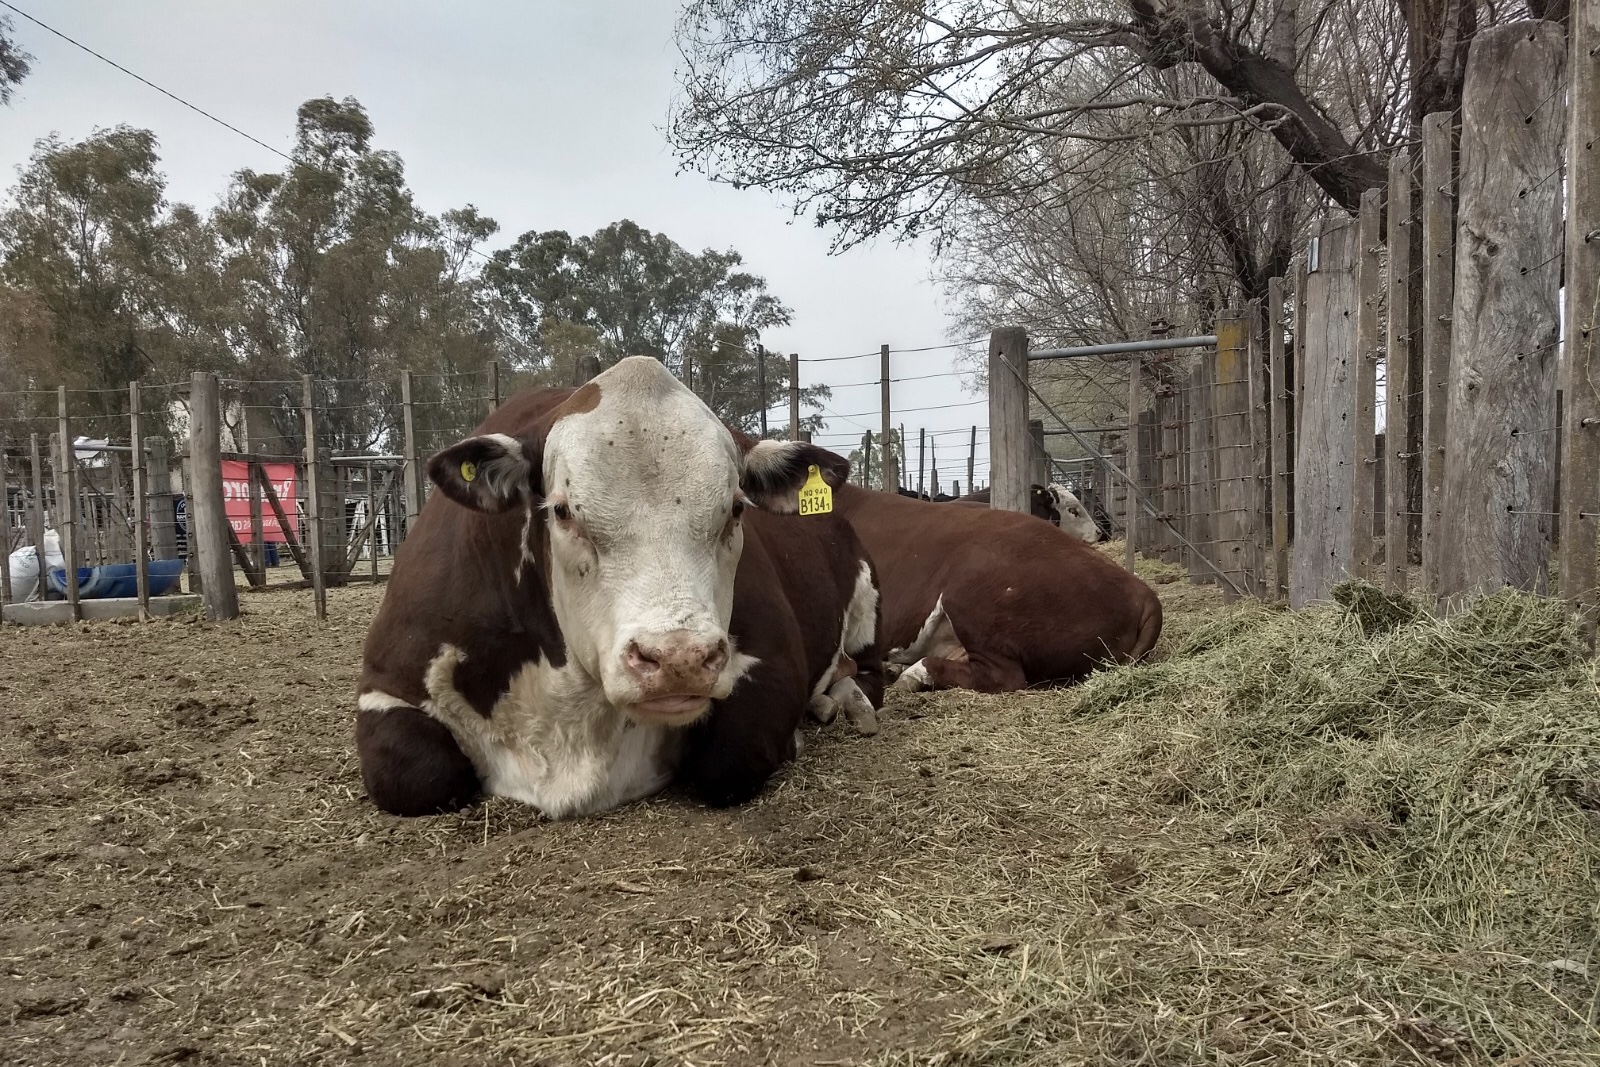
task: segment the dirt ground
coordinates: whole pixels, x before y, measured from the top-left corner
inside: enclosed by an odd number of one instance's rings
[[[0,1064],[141,1064],[909,1064],[964,1050],[964,1033],[994,1033],[1028,979],[1027,925],[1041,914],[1076,905],[1100,914],[1131,875],[1105,852],[1107,842],[1160,837],[1167,814],[1092,803],[1053,804],[1048,766],[1029,771],[1026,753],[992,751],[984,725],[1037,698],[950,694],[892,702],[877,738],[813,728],[804,756],[752,805],[719,813],[672,794],[584,822],[547,823],[515,803],[495,800],[457,815],[403,821],[379,813],[365,800],[351,749],[352,697],[361,639],[383,588],[331,590],[329,621],[315,622],[307,592],[245,593],[245,618],[218,626],[187,620],[0,631],[0,701],[12,740],[0,754]],[[1216,594],[1179,584],[1157,586],[1204,608]],[[1058,896],[1063,871],[1083,890],[1079,900]],[[1074,742],[1065,732],[1040,735],[1041,750]]]

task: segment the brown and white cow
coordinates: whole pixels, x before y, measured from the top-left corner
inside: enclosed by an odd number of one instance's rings
[[[1081,679],[1100,663],[1137,660],[1153,649],[1162,628],[1162,607],[1152,588],[1080,539],[1024,514],[971,507],[954,508],[842,484],[833,491],[836,508],[853,526],[877,568],[882,614],[879,638],[887,662],[908,665],[894,686],[905,689],[956,687],[995,692]]]
[[[1058,526],[1061,522],[1061,515],[1057,507],[1056,498],[1047,487],[1036,483],[1030,486],[1030,514]],[[985,488],[964,495],[950,502],[964,507],[985,508],[991,506],[991,489]]]
[[[1088,511],[1073,492],[1059,483],[1052,482],[1047,486],[1036,484],[1030,486],[1030,512],[1033,516],[1047,520],[1072,536],[1091,544],[1106,540],[1105,535]],[[968,507],[989,506],[991,501],[991,489],[985,488],[959,498],[954,502]]]
[[[737,438],[654,358],[634,357],[620,362],[579,389],[540,389],[510,398],[468,438],[431,458],[428,474],[438,487],[399,551],[383,603],[368,633],[358,690],[357,745],[366,791],[383,810],[404,815],[450,810],[487,793],[520,799],[554,818],[597,812],[657,792],[674,779],[686,780],[709,804],[736,804],[756,794],[775,770],[795,755],[800,717],[826,698],[869,726],[883,683],[876,634],[878,598],[872,567],[850,527],[836,514],[790,515],[814,465],[842,483],[849,464],[809,445]]]

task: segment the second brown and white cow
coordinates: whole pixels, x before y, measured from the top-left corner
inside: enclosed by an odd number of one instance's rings
[[[1106,540],[1105,534],[1076,495],[1064,485],[1053,482],[1048,485],[1033,484],[1030,488],[1030,513],[1036,517],[1045,519],[1069,534],[1091,544]],[[970,507],[989,506],[991,501],[991,489],[985,488],[958,498],[954,503]]]
[[[871,555],[877,570],[882,608],[880,641],[887,663],[907,665],[894,686],[909,690],[955,687],[995,692],[1082,679],[1098,664],[1135,661],[1153,649],[1162,628],[1162,606],[1152,588],[1082,540],[1025,514],[973,507],[951,507],[842,484],[835,489],[835,503]]]
[[[542,389],[512,397],[474,435],[432,457],[428,474],[437,486],[399,552],[382,606],[368,633],[357,697],[356,739],[363,781],[375,804],[398,815],[452,810],[488,793],[520,799],[554,818],[598,812],[656,792],[680,777],[711,804],[733,804],[752,797],[795,750],[804,711],[837,706],[866,724],[883,699],[875,573],[852,530],[837,514],[791,515],[807,480],[845,480],[849,464],[812,446],[738,438],[656,360],[637,356],[622,361],[579,389]]]

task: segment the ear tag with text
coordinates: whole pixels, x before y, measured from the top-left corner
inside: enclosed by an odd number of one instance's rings
[[[471,482],[475,480],[477,473],[476,465],[470,461],[463,461],[460,466],[460,474],[464,481]]]
[[[798,510],[800,515],[814,515],[831,513],[833,509],[832,490],[822,477],[818,466],[813,464],[808,467],[808,478],[799,492],[799,505]]]

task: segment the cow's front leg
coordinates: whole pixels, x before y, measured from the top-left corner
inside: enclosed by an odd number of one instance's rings
[[[836,681],[826,695],[838,708],[843,710],[847,719],[859,734],[869,736],[877,734],[880,728],[873,706],[854,677]]]
[[[478,773],[447,727],[421,710],[397,702],[381,709],[369,707],[357,712],[356,745],[363,783],[371,800],[382,810],[399,816],[418,816],[456,810],[478,801],[483,790]]]

